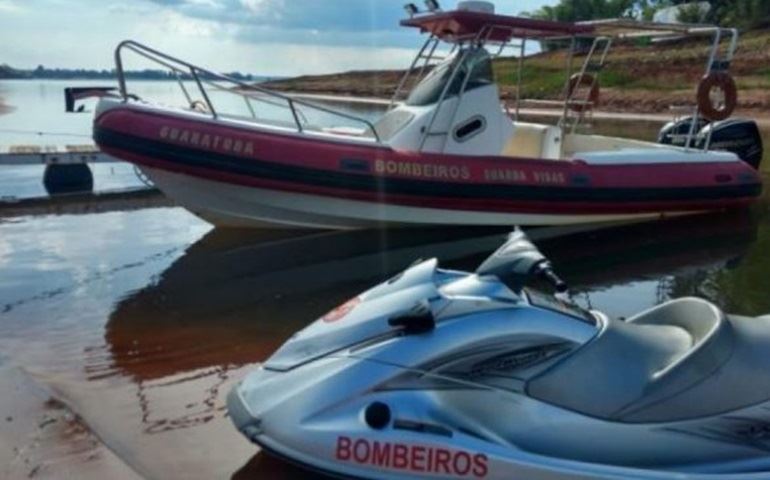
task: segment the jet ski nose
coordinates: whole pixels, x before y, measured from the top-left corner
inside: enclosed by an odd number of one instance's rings
[[[241,394],[242,382],[239,382],[230,392],[227,396],[226,403],[229,415],[236,428],[246,436],[250,441],[254,442],[257,436],[261,434],[261,420],[253,415],[249,410]]]

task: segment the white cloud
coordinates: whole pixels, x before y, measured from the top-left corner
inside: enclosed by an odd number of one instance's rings
[[[188,17],[172,12],[165,12],[161,20],[166,30],[169,34],[197,37],[212,37],[219,29],[219,25],[214,22]]]
[[[240,4],[253,14],[258,15],[264,15],[268,13],[272,8],[273,10],[283,8],[283,4],[282,0],[240,0]]]
[[[417,32],[400,28],[397,21],[404,15],[400,3],[390,0],[108,0],[80,0],[76,2],[60,0],[0,0],[0,61],[21,68],[33,68],[39,64],[56,67],[113,68],[113,48],[122,40],[130,38],[219,71],[238,71],[270,76],[331,72],[350,69],[395,68],[407,66],[415,49],[424,41]],[[498,12],[511,14],[523,9],[533,9],[556,0],[523,0],[516,2],[498,1]],[[446,9],[454,7],[454,0],[441,1]],[[3,9],[13,8],[16,14],[7,16]]]
[[[21,3],[13,0],[0,0],[0,12],[11,13],[19,12],[23,10]]]

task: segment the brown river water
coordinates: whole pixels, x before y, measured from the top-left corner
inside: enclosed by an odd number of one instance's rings
[[[304,232],[216,230],[182,209],[160,205],[126,210],[122,204],[101,213],[0,216],[0,389],[10,384],[16,389],[0,401],[0,443],[13,449],[0,455],[0,478],[80,478],[94,463],[111,466],[111,478],[267,479],[315,477],[260,453],[235,431],[226,415],[223,399],[233,384],[297,330],[347,298],[402,269],[416,259],[437,256],[445,267],[471,270],[502,242],[507,229],[420,229],[404,231]],[[541,228],[531,234],[569,283],[578,302],[617,316],[626,316],[674,297],[693,294],[711,299],[728,311],[747,315],[770,314],[770,196],[766,195],[752,210],[600,229]],[[658,126],[603,125],[597,128],[647,138]],[[68,424],[45,454],[34,455],[51,435],[56,422]],[[36,398],[53,397],[39,411],[25,414],[25,395]],[[25,415],[42,415],[28,433],[13,430]],[[58,417],[50,411],[65,408],[77,417]]]

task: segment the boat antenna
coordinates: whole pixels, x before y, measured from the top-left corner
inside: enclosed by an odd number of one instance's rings
[[[417,6],[413,3],[409,3],[404,5],[404,8],[411,19],[413,17],[420,12]]]

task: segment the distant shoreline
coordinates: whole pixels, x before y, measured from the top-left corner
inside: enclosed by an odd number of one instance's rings
[[[27,82],[44,81],[66,82],[71,81],[86,81],[117,82],[117,77],[100,77],[74,76],[76,77],[56,78],[40,78],[36,77],[14,78],[0,78],[0,82],[7,81],[23,81]],[[177,79],[171,78],[145,78],[129,77],[131,76],[125,78],[128,81],[145,81],[168,82],[177,82]]]
[[[4,71],[0,64],[0,82],[5,80],[26,81],[117,81],[118,77],[114,71],[108,72],[69,70],[51,71],[40,74],[28,71]],[[136,71],[128,70],[123,73],[126,80],[137,81],[166,81],[175,82],[180,80],[187,81],[195,81],[190,74],[182,74],[178,77],[166,71],[153,70],[145,71]],[[287,78],[280,76],[264,76],[234,72],[228,72],[223,74],[237,81],[244,82],[254,82],[258,83],[281,80]],[[205,74],[200,74],[202,80],[207,78]]]

